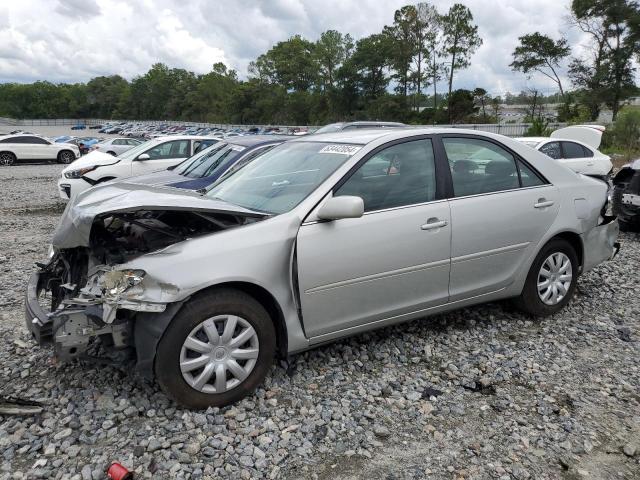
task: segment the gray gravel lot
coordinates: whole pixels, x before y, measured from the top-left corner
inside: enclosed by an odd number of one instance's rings
[[[0,394],[43,402],[44,413],[34,416],[0,416],[0,479],[44,478],[89,480],[106,479],[105,468],[114,459],[137,471],[139,478],[245,478],[396,479],[413,478],[456,479],[640,479],[640,237],[623,234],[621,255],[581,278],[576,298],[563,313],[544,320],[528,319],[505,304],[485,305],[377,331],[317,349],[293,358],[291,367],[274,366],[263,387],[255,395],[228,409],[191,412],[176,407],[155,387],[112,367],[83,364],[53,365],[48,351],[35,347],[23,326],[23,292],[34,262],[45,258],[49,238],[64,204],[57,199],[55,180],[62,166],[38,165],[0,168],[0,338]]]

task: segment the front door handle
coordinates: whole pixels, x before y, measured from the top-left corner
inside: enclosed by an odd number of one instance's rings
[[[534,203],[534,208],[540,209],[541,208],[545,208],[554,205],[554,201],[548,201],[544,198],[539,198],[535,204]]]
[[[421,226],[421,230],[431,230],[441,228],[447,225],[449,223],[445,220],[440,220],[436,217],[428,218],[427,223],[426,223]]]

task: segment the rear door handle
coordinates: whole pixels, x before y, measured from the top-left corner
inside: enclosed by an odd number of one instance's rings
[[[544,198],[539,198],[541,199],[538,199],[537,203],[534,204],[534,208],[538,208],[537,209],[549,207],[555,204],[554,203],[553,201],[548,201]]]
[[[421,226],[421,230],[431,230],[440,228],[444,227],[449,223],[445,220],[440,220],[436,217],[428,218],[427,223],[426,223]]]

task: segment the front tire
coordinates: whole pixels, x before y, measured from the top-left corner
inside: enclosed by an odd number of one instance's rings
[[[577,254],[571,244],[565,240],[557,238],[551,240],[539,253],[533,263],[528,274],[522,293],[515,301],[516,306],[526,313],[536,316],[549,316],[558,312],[569,302],[575,291],[579,269]]]
[[[58,153],[58,163],[64,164],[68,164],[72,163],[75,159],[75,155],[70,151],[68,150],[64,150]]]
[[[16,156],[13,153],[9,152],[1,152],[0,155],[0,165],[5,166],[10,166],[14,164],[16,160]]]
[[[221,289],[212,292],[202,293],[185,304],[166,329],[158,345],[155,360],[155,372],[158,383],[164,392],[176,402],[189,408],[200,409],[211,407],[222,407],[238,401],[252,392],[262,383],[272,364],[276,349],[276,335],[274,325],[268,313],[258,301],[243,292],[232,289]]]

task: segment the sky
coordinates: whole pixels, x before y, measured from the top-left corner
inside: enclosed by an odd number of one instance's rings
[[[356,39],[375,33],[393,22],[394,10],[413,1],[402,0],[1,0],[0,5],[0,83],[45,80],[56,82],[84,82],[95,76],[117,74],[129,79],[146,72],[153,63],[159,62],[200,73],[207,73],[215,62],[222,62],[236,70],[241,78],[246,78],[248,64],[276,43],[298,33],[310,40],[316,40],[323,31],[331,29],[350,34]],[[526,88],[537,88],[546,93],[555,93],[554,84],[541,75],[526,76],[510,70],[511,54],[520,36],[537,30],[556,39],[565,34],[576,55],[583,54],[588,41],[583,34],[570,26],[568,21],[570,0],[461,0],[470,8],[484,43],[472,57],[470,68],[456,74],[454,88],[482,87],[493,94],[516,93]],[[453,4],[454,0],[432,0],[442,14]]]

